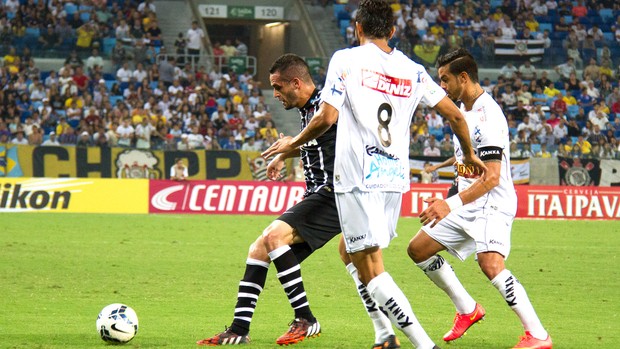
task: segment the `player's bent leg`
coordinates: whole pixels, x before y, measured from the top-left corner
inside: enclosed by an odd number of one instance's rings
[[[485,275],[490,278],[492,284],[496,287],[507,303],[520,319],[525,330],[525,334],[514,348],[523,349],[527,348],[542,349],[552,348],[552,342],[549,335],[542,325],[534,309],[524,288],[519,281],[509,270],[504,268],[504,260],[502,255],[496,252],[485,252],[483,253],[478,253],[478,262]]]
[[[443,339],[448,342],[455,340],[463,336],[470,327],[484,318],[485,312],[484,308],[476,302],[468,293],[459,281],[450,264],[441,256],[435,253],[447,249],[428,235],[425,231],[420,230],[410,242],[407,253],[410,257],[425,274],[432,281],[449,296],[456,308],[456,313],[452,328],[444,335]]]
[[[263,240],[269,256],[277,270],[277,276],[282,286],[295,313],[295,318],[291,323],[287,332],[277,339],[276,343],[280,345],[287,345],[296,343],[302,341],[306,338],[311,338],[319,335],[321,331],[320,325],[312,313],[306,294],[301,274],[301,269],[299,263],[289,245],[302,242],[303,240],[294,230],[290,225],[280,220],[276,220],[267,227],[263,233]]]
[[[270,260],[261,235],[255,241],[250,247],[248,254],[244,275],[239,284],[237,302],[235,308],[233,321],[230,327],[226,327],[224,331],[208,338],[198,341],[197,344],[209,346],[230,345],[237,345],[249,343],[250,339],[248,335],[250,330],[250,325],[258,299],[264,287]]]
[[[392,323],[407,336],[414,346],[419,349],[429,349],[436,348],[433,342],[419,323],[412,310],[409,302],[401,290],[393,280],[389,274],[384,269],[381,250],[376,247],[357,252],[351,254],[351,258],[358,271],[360,280],[367,285],[369,293],[376,303],[386,314]]]
[[[345,265],[347,270],[353,279],[355,283],[357,291],[373,324],[375,335],[375,343],[372,348],[395,349],[400,348],[400,345],[396,337],[389,318],[382,312],[380,310],[370,295],[366,287],[359,279],[357,270],[353,264],[347,252],[343,237],[341,236],[339,243],[339,252],[341,259]]]

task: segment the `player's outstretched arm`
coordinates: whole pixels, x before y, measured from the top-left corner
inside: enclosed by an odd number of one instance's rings
[[[429,173],[448,166],[453,166],[456,161],[456,158],[453,154],[453,156],[447,159],[441,163],[436,165],[432,165],[429,167],[427,172],[429,172]]]
[[[337,122],[338,116],[338,110],[329,104],[324,102],[321,105],[319,109],[314,115],[308,125],[295,137],[285,137],[281,138],[273,144],[265,151],[261,154],[264,158],[268,158],[274,155],[290,152],[308,142],[317,138],[327,131],[331,126]]]
[[[474,154],[467,124],[461,112],[447,95],[437,104],[434,108],[439,114],[447,118],[450,123],[452,129],[459,140],[464,158],[464,164],[473,165],[485,171],[486,171],[486,167],[482,161]]]

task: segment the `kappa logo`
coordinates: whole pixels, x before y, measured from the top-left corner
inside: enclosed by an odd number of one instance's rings
[[[490,150],[482,150],[480,153],[480,157],[485,157],[491,155],[501,155],[499,149],[494,149]]]
[[[348,239],[349,241],[349,243],[354,243],[362,240],[365,239],[366,235],[367,234],[362,234],[364,235],[355,236]]]
[[[494,239],[491,239],[489,242],[489,244],[493,244],[502,246],[505,245],[501,242]]]

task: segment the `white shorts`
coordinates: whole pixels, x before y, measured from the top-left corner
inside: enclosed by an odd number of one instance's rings
[[[489,209],[482,213],[470,215],[469,211],[466,215],[459,214],[459,211],[452,212],[431,229],[429,224],[421,228],[432,238],[448,249],[447,251],[463,261],[473,253],[492,252],[498,252],[506,259],[510,252],[511,227],[515,216]]]
[[[373,247],[377,247],[384,248],[388,246],[390,241],[397,236],[396,229],[401,208],[402,197],[402,193],[396,192],[367,192],[355,191],[344,193],[336,193],[335,196],[338,212],[347,252],[352,253],[358,252]]]

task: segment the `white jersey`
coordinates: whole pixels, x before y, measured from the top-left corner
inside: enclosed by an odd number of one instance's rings
[[[446,94],[431,78],[422,66],[412,61],[395,48],[391,53],[386,53],[373,44],[367,44],[363,46],[337,51],[333,56],[330,62],[324,87],[321,95],[324,101],[339,110],[334,176],[334,188],[336,192],[350,192],[356,189],[364,191],[406,192],[410,189],[409,170],[409,147],[411,119],[417,106],[421,101],[431,107],[435,106]]]
[[[470,111],[465,110],[464,104],[461,105],[461,109],[464,114],[469,130],[473,148],[478,156],[483,161],[496,160],[501,162],[500,180],[498,185],[490,191],[470,204],[464,206],[459,210],[459,214],[466,215],[490,208],[515,216],[517,207],[517,199],[510,171],[509,138],[508,127],[505,115],[498,104],[488,93],[484,92],[475,102]],[[464,190],[477,180],[479,174],[471,168],[463,165],[463,154],[458,139],[453,136],[457,166],[459,192]]]

